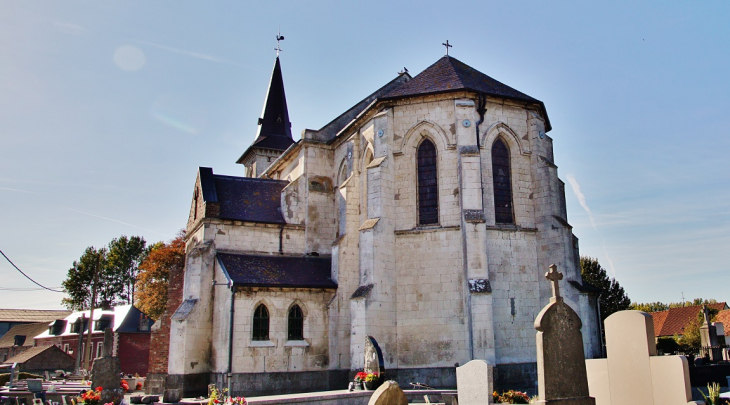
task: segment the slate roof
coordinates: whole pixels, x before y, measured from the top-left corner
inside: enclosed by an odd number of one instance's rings
[[[338,286],[331,278],[331,257],[265,255],[257,255],[222,253],[217,253],[217,259],[222,269],[234,286],[282,287],[287,288],[313,288],[334,289]]]
[[[717,314],[715,322],[719,322],[723,323],[724,331],[724,335],[726,336],[730,336],[730,309],[726,309],[721,311]]]
[[[288,183],[288,181],[242,177],[218,175],[213,174],[212,169],[201,167],[199,171],[203,198],[206,203],[219,203],[219,212],[216,217],[223,219],[262,223],[285,224],[281,211],[281,192]]]
[[[546,121],[546,131],[551,129],[544,103],[498,81],[454,58],[449,56],[444,56],[412,79],[384,96],[384,99],[391,99],[467,90],[485,94],[491,96],[538,104],[541,108],[544,117]]]
[[[26,336],[25,342],[21,345],[27,347],[34,346],[34,337],[48,330],[49,326],[49,322],[43,322],[41,323],[36,323],[16,325],[9,329],[7,333],[0,338],[0,348],[12,347],[15,342],[14,336],[19,335]]]
[[[114,332],[134,332],[149,333],[149,330],[143,331],[139,330],[142,312],[132,305],[119,305],[107,310],[103,310],[99,308],[94,309],[94,322],[104,318],[113,320],[111,326]],[[62,332],[58,335],[50,333],[48,327],[41,333],[36,335],[36,339],[63,336],[76,336],[79,334],[71,332],[72,326],[82,315],[88,320],[90,313],[89,309],[84,311],[74,312],[70,314],[65,318],[65,324]],[[104,333],[100,330],[96,330],[94,325],[93,333]],[[149,318],[149,327],[153,325],[154,321]],[[88,321],[85,331],[89,330]]]
[[[693,306],[671,308],[668,310],[649,313],[652,315],[655,333],[656,337],[665,336],[683,335],[685,328],[697,315],[702,309],[702,305],[695,305]],[[715,309],[719,311],[727,308],[725,301],[720,303],[708,304],[708,308]]]
[[[257,137],[252,144],[236,162],[241,164],[249,152],[254,148],[259,148],[283,151],[287,149],[290,145],[294,143],[291,131],[291,123],[289,118],[279,57],[277,56],[272,74],[262,115],[259,119]]]
[[[0,309],[0,322],[25,322],[29,323],[48,322],[58,319],[62,319],[69,315],[73,311],[63,310],[40,310],[18,309]]]

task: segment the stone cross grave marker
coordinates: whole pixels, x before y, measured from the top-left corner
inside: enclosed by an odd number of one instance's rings
[[[658,405],[678,405],[697,404],[691,401],[688,362],[684,356],[657,356],[655,338],[652,318],[648,313],[637,311],[620,311],[608,317],[605,321],[605,330],[608,359],[586,359],[590,395],[596,398],[596,405],[623,405],[627,404]]]
[[[543,308],[536,318],[534,325],[538,332],[536,337],[537,351],[538,385],[539,404],[588,405],[595,405],[595,399],[589,396],[589,392],[581,328],[582,324],[580,318],[572,308],[564,302],[560,295],[559,282],[563,277],[562,273],[558,272],[556,265],[551,265],[545,276],[552,284],[553,295],[548,305]]]
[[[488,404],[492,402],[493,382],[493,367],[483,360],[472,360],[461,366],[456,368],[456,372],[458,399],[460,405],[479,405]]]
[[[111,402],[118,405],[123,398],[123,392],[121,388],[121,366],[118,358],[111,356],[113,343],[113,333],[110,327],[104,330],[104,344],[102,357],[94,359],[92,370],[92,387],[102,387],[100,403],[105,404]]]

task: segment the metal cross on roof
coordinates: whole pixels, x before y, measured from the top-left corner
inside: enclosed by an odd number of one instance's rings
[[[552,284],[552,288],[553,296],[556,300],[561,297],[559,289],[559,280],[563,279],[563,274],[557,271],[557,267],[554,263],[553,265],[549,266],[550,271],[545,274],[546,279],[550,280]]]
[[[449,43],[448,39],[445,43],[441,43],[446,47],[446,56],[450,55],[449,54],[449,48],[454,46],[449,44]]]
[[[280,34],[280,29],[276,37],[277,43],[277,47],[273,49],[277,51],[277,56],[278,58],[279,54],[282,50],[280,47],[280,41],[284,40],[285,39],[283,35],[282,37]]]

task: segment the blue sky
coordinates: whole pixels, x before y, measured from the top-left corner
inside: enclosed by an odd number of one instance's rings
[[[186,223],[197,166],[212,166],[217,174],[244,175],[243,167],[234,162],[253,140],[275,55],[277,29],[285,36],[281,61],[295,139],[304,128],[318,128],[394,77],[405,65],[414,76],[444,54],[442,42],[449,39],[453,56],[496,79],[545,102],[552,123],[556,162],[566,187],[569,220],[580,240],[582,254],[597,257],[635,301],[677,301],[699,297],[728,300],[729,267],[724,253],[730,243],[729,97],[730,35],[730,2],[504,2],[486,1],[434,2],[423,1],[221,2],[162,1],[146,2],[39,1],[23,2],[0,1],[0,248],[22,269],[46,286],[59,287],[70,265],[89,246],[102,246],[120,235],[141,235],[151,242],[171,239]],[[0,290],[0,308],[60,308],[61,293]],[[0,262],[1,288],[34,288],[6,262]]]

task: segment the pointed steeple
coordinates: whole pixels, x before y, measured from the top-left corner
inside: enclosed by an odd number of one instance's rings
[[[236,162],[248,166],[256,160],[255,151],[266,151],[269,158],[272,152],[283,152],[294,142],[291,131],[291,123],[289,119],[288,111],[279,57],[277,55],[261,117],[258,121],[257,137],[253,143]],[[266,168],[259,167],[251,174],[255,177]]]

